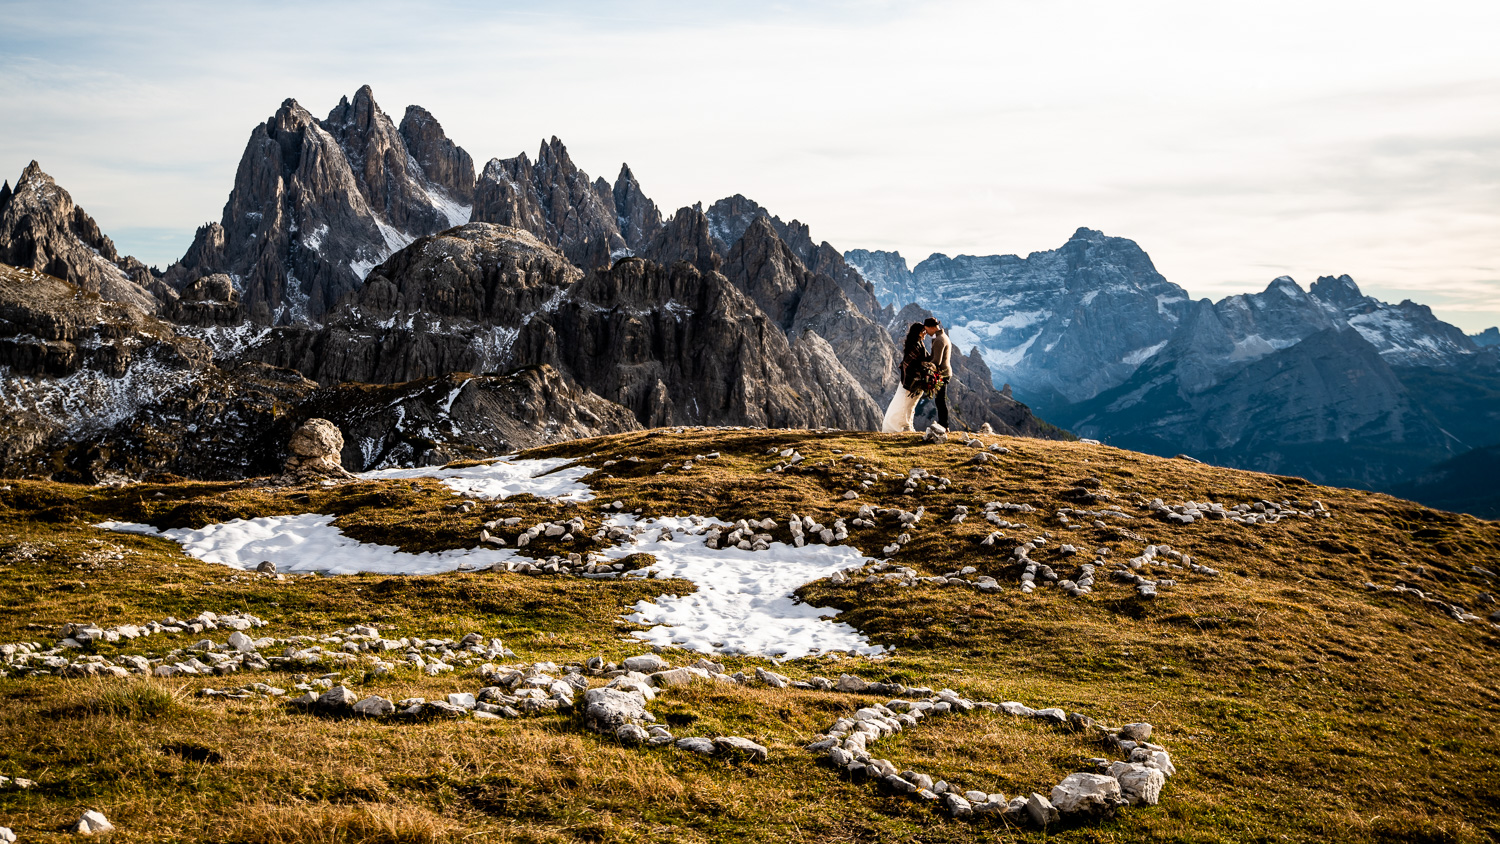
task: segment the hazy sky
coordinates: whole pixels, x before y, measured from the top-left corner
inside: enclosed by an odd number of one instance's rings
[[[164,267],[183,252],[198,224],[219,218],[250,129],[291,96],[320,116],[365,82],[396,121],[410,102],[426,106],[478,163],[535,149],[550,134],[562,137],[579,167],[612,180],[625,160],[664,211],[741,192],[841,248],[898,249],[913,264],[932,253],[1020,253],[1056,248],[1080,225],[1139,241],[1164,275],[1201,297],[1260,289],[1283,273],[1306,285],[1322,274],[1350,273],[1366,291],[1392,301],[1412,297],[1472,333],[1500,319],[1500,2],[1111,2],[487,3],[344,3],[0,2],[0,177],[12,179],[35,157],[127,252]]]

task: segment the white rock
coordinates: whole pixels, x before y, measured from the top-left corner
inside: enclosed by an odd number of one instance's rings
[[[255,646],[254,641],[240,631],[234,631],[228,638],[228,645],[232,648],[241,653],[247,653],[255,650]]]
[[[1057,821],[1059,816],[1058,811],[1047,798],[1034,792],[1026,800],[1026,808],[1030,816],[1035,823],[1041,826]]]
[[[1148,805],[1157,805],[1166,778],[1165,774],[1160,770],[1137,763],[1116,762],[1111,765],[1109,773],[1119,781],[1122,795],[1132,806],[1142,803]]]
[[[756,677],[762,682],[774,688],[783,689],[789,685],[789,680],[784,676],[756,667]]]
[[[1120,783],[1114,777],[1089,773],[1072,773],[1051,791],[1050,801],[1059,812],[1066,814],[1078,813],[1103,814],[1118,805],[1122,798]]]
[[[385,717],[394,713],[395,707],[391,701],[378,696],[371,696],[361,700],[354,705],[354,712],[368,717]]]
[[[1149,752],[1149,763],[1163,772],[1163,774],[1169,777],[1175,775],[1176,770],[1167,752],[1160,750],[1154,750]]]
[[[768,749],[762,745],[748,739],[736,736],[719,736],[712,741],[718,749],[726,753],[739,754],[750,761],[757,762],[765,761],[768,756]]]
[[[470,693],[452,693],[446,696],[449,704],[467,709],[474,709],[477,702],[475,696]]]
[[[0,844],[13,844],[18,840],[16,835],[9,827],[0,827]]]
[[[620,725],[616,730],[615,733],[618,740],[625,744],[640,744],[646,742],[650,736],[645,729],[635,724],[628,723]]]
[[[607,688],[594,688],[584,693],[584,719],[587,726],[601,733],[616,733],[622,724],[648,722],[656,720],[644,707],[645,700],[640,694]]]
[[[678,748],[707,756],[712,756],[716,748],[713,740],[705,737],[685,737],[674,742]]]
[[[73,831],[77,834],[86,835],[100,834],[114,831],[115,827],[111,824],[103,814],[95,810],[89,810],[84,812],[82,816],[75,826]]]
[[[638,672],[644,674],[650,674],[670,668],[670,663],[655,654],[646,654],[626,658],[623,663],[623,668],[628,671]]]

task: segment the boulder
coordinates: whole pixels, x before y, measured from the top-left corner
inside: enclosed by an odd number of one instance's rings
[[[352,691],[342,685],[336,685],[317,698],[317,705],[322,708],[332,710],[347,710],[352,708],[359,699]]]
[[[82,816],[72,830],[77,834],[88,836],[115,831],[114,825],[101,813],[95,810],[89,810],[84,812]]]
[[[1109,773],[1118,780],[1123,798],[1131,805],[1143,804],[1154,805],[1158,803],[1161,790],[1165,783],[1166,777],[1162,771],[1139,763],[1115,762],[1110,768]]]
[[[674,742],[678,748],[706,756],[712,756],[716,748],[714,741],[705,737],[685,737]]]
[[[1075,814],[1107,815],[1124,802],[1119,782],[1114,777],[1089,773],[1072,773],[1051,791],[1050,801],[1061,814]]]
[[[393,714],[395,710],[393,702],[378,696],[371,696],[361,700],[353,706],[353,711],[357,714],[369,717],[384,717]]]
[[[645,674],[650,674],[671,668],[669,663],[656,654],[646,654],[626,658],[622,664],[625,670]]]
[[[1025,804],[1027,813],[1037,825],[1045,826],[1058,820],[1059,816],[1058,811],[1047,798],[1037,793],[1033,792],[1026,800]]]
[[[636,724],[626,723],[619,726],[615,731],[616,738],[624,744],[638,744],[645,743],[650,737],[644,728]]]
[[[291,453],[285,465],[285,474],[294,479],[337,478],[348,477],[349,473],[343,469],[340,456],[344,445],[344,438],[338,427],[327,419],[311,418],[302,424],[293,434],[288,446]]]
[[[584,720],[587,727],[601,733],[616,733],[622,725],[654,721],[654,717],[644,707],[644,698],[638,694],[607,688],[589,689],[584,695]]]

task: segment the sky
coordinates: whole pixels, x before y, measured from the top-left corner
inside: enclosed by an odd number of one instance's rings
[[[1059,247],[1079,226],[1138,241],[1166,277],[1201,298],[1258,290],[1286,274],[1306,286],[1320,275],[1350,274],[1367,293],[1392,302],[1411,297],[1472,334],[1500,319],[1500,2],[1421,2],[1090,2],[1011,0],[931,2],[445,2],[69,3],[0,1],[0,176],[12,180],[35,158],[126,252],[163,268],[182,254],[199,224],[219,219],[249,133],[290,96],[320,116],[365,83],[395,121],[410,103],[424,105],[477,161],[535,152],[543,139],[556,134],[582,169],[612,181],[625,161],[663,211],[741,193],[841,249],[897,249],[913,265],[931,254],[1022,254]]]

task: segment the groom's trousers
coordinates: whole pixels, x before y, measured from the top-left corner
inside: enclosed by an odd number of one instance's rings
[[[934,397],[936,408],[936,418],[937,424],[941,425],[945,429],[949,428],[949,412],[946,394],[947,386],[945,385],[937,391]]]

